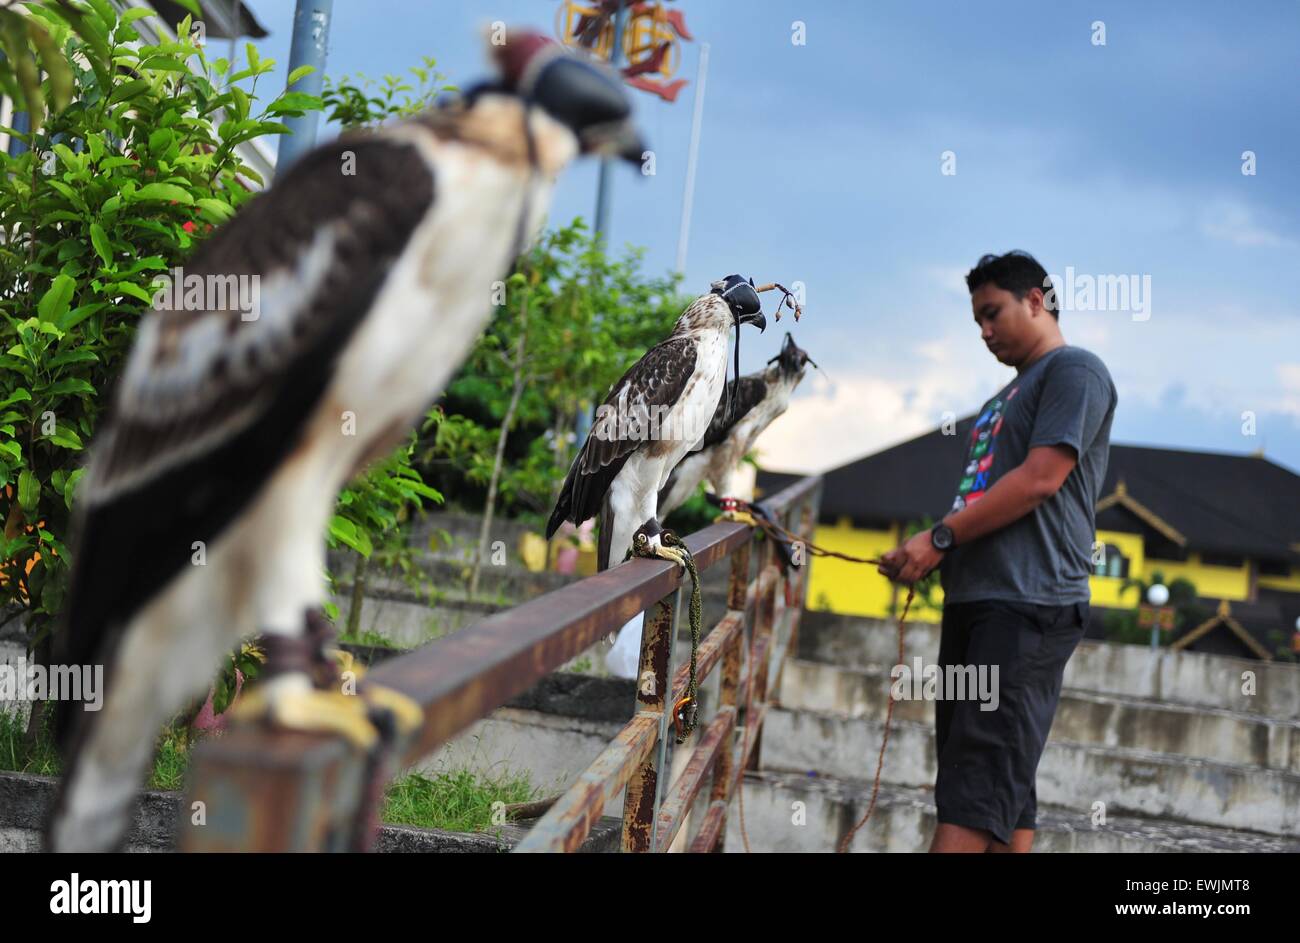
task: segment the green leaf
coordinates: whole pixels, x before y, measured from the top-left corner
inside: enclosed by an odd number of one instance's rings
[[[86,380],[79,378],[65,378],[55,382],[42,391],[46,396],[57,395],[65,395],[73,393],[96,393],[95,388]],[[76,436],[68,430],[60,430],[65,433]]]
[[[198,0],[174,0],[175,3],[192,13],[194,17],[202,18],[203,14],[199,4]]]
[[[110,29],[116,25],[117,21],[117,12],[108,0],[86,0],[95,11],[102,21],[104,26]]]
[[[62,331],[67,332],[98,311],[108,307],[107,302],[93,302],[70,310],[67,314],[56,323]]]
[[[71,99],[73,87],[73,75],[67,59],[44,27],[34,19],[29,17],[26,25],[29,37],[37,49],[42,65],[47,75],[52,97],[52,111],[59,112],[66,108]]]
[[[119,22],[123,25],[128,25],[139,19],[157,15],[154,10],[146,8],[133,8],[124,12]]]
[[[68,476],[66,481],[61,490],[63,496],[67,507],[71,508],[76,486],[86,471],[84,466],[72,471]]]
[[[40,219],[38,225],[44,227],[51,225],[56,222],[64,221],[69,222],[81,222],[83,218],[80,214],[73,213],[66,210],[57,210],[43,215]]]
[[[235,211],[233,207],[221,200],[210,198],[198,199],[197,204],[205,216],[217,223],[223,222],[233,216]]]
[[[128,295],[146,303],[151,304],[153,300],[153,296],[143,288],[133,282],[115,282],[107,288],[108,294],[118,293]]]
[[[315,67],[311,65],[303,65],[294,70],[289,74],[286,85],[291,86],[307,75],[316,71]]]
[[[92,222],[89,227],[91,242],[96,252],[103,261],[106,268],[112,266],[112,249],[107,235],[103,228],[97,223]]]
[[[250,108],[250,101],[247,94],[239,86],[231,86],[230,93],[232,100],[232,111],[237,123],[246,120],[248,116]]]
[[[160,154],[165,153],[175,139],[175,133],[168,128],[157,128],[149,135],[148,142],[149,151],[156,154]]]
[[[330,525],[330,535],[337,541],[346,545],[368,559],[373,548],[369,537],[365,532],[358,529],[355,523],[341,516],[335,515],[332,519]]]
[[[84,446],[80,437],[76,432],[70,429],[61,427],[53,434],[48,436],[46,440],[55,445],[71,450],[77,451],[82,450]]]
[[[304,112],[308,110],[314,110],[323,108],[323,102],[320,97],[300,92],[286,92],[270,104],[267,111],[272,114],[279,114],[287,112]]]
[[[190,71],[184,62],[174,57],[166,56],[151,56],[140,63],[138,67],[141,71],[149,70],[186,73]]]
[[[109,103],[114,104],[131,99],[151,88],[151,82],[146,79],[134,79],[125,82],[115,87],[109,98]]]
[[[0,401],[0,409],[17,402],[22,402],[31,401],[32,397],[29,391],[24,388],[18,388],[11,393],[8,397]]]
[[[44,294],[38,303],[38,316],[43,321],[56,321],[62,317],[68,309],[69,304],[76,287],[75,280],[64,274],[60,274],[54,280],[51,286]]]
[[[164,200],[169,201],[174,200],[178,203],[189,205],[193,204],[194,200],[189,191],[176,185],[164,183],[150,183],[140,188],[134,195],[134,199],[138,201],[147,200]]]
[[[30,514],[35,512],[39,500],[41,488],[40,482],[31,471],[25,469],[19,474],[18,483],[18,500],[22,509]]]
[[[99,358],[94,351],[84,348],[76,348],[59,354],[52,358],[46,366],[50,369],[54,369],[74,363],[98,362]]]

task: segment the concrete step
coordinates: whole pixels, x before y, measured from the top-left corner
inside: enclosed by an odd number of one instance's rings
[[[768,771],[747,773],[744,784],[744,823],[752,852],[833,852],[852,826],[865,814],[871,796],[871,782]],[[1197,852],[1300,852],[1300,841],[1244,831],[1193,825],[1165,820],[1110,814],[1094,823],[1092,815],[1040,804],[1034,852],[1097,852],[1154,853]],[[873,816],[856,835],[849,849],[855,852],[924,852],[928,847],[936,823],[931,791],[882,784]],[[725,851],[744,852],[739,810],[734,802],[728,815]]]
[[[1153,653],[1148,647],[1084,639],[1066,667],[1065,686],[1076,690],[1253,714],[1278,720],[1300,721],[1300,665],[1163,649]],[[896,622],[810,611],[802,618],[797,658],[852,668],[889,667],[897,661],[898,646]],[[904,635],[905,659],[920,655],[929,663],[938,659],[939,625],[931,623],[908,623]]]
[[[57,779],[0,771],[0,853],[39,853],[43,845],[42,831],[57,791]],[[499,853],[508,851],[526,835],[531,822],[524,821],[471,833],[398,825],[380,825],[374,849],[381,853]],[[133,823],[127,835],[124,850],[141,853],[174,851],[176,828],[184,797],[180,792],[146,791],[141,792]],[[595,823],[580,852],[618,852],[621,835],[621,820],[607,816]]]
[[[1144,751],[1057,740],[1047,744],[1036,775],[1039,802],[1087,812],[1103,807],[1108,814],[1127,814],[1278,835],[1300,835],[1300,774]],[[869,719],[781,708],[770,710],[763,735],[762,768],[852,779],[873,777],[884,725]],[[912,787],[932,787],[937,769],[932,725],[894,718],[887,746],[882,781]]]
[[[1051,739],[1185,756],[1220,762],[1263,767],[1300,774],[1300,722],[1274,720],[1251,713],[1190,706],[1068,689],[1064,689],[1051,734]],[[789,709],[803,709],[881,721],[885,718],[892,683],[888,668],[856,669],[793,659],[784,666],[780,702]],[[934,701],[898,700],[893,710],[896,719],[933,724]]]

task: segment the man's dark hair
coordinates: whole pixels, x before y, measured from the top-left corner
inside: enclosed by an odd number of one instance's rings
[[[1014,250],[1003,255],[987,254],[980,258],[976,265],[966,276],[967,289],[973,294],[976,289],[987,283],[991,283],[1023,300],[1030,289],[1037,288],[1044,292],[1044,307],[1059,320],[1059,306],[1054,293],[1047,295],[1051,287],[1046,270],[1030,253]]]

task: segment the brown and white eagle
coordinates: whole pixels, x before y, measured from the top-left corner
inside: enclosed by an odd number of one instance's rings
[[[599,514],[598,570],[623,561],[637,531],[644,529],[652,552],[680,562],[680,552],[662,545],[658,496],[673,469],[689,451],[699,447],[724,391],[730,328],[752,323],[764,331],[766,323],[752,280],[733,275],[712,284],[710,292],[695,299],[679,317],[670,336],[649,350],[616,382],[597,412],[596,420],[567,475],[547,527],[548,540],[565,520],[578,524]]]
[[[681,550],[663,546],[658,497],[672,471],[687,453],[699,447],[726,387],[727,344],[731,328],[753,323],[762,331],[767,326],[752,280],[734,274],[712,284],[710,292],[695,299],[681,315],[669,337],[651,349],[614,384],[567,475],[546,530],[548,540],[565,520],[578,524],[599,514],[598,570],[623,562],[638,531],[646,534],[651,553],[682,563]],[[639,614],[624,626],[605,662],[616,675],[634,678],[642,618]]]
[[[737,473],[744,458],[753,447],[758,437],[774,420],[785,412],[791,395],[805,375],[807,364],[817,366],[787,331],[780,353],[769,360],[765,370],[731,381],[734,388],[718,407],[703,440],[702,448],[685,456],[673,470],[658,499],[658,512],[665,518],[691,497],[701,482],[706,482],[716,495],[752,500],[752,491],[739,480]]]
[[[260,632],[269,644],[263,698],[270,721],[308,726],[342,724],[310,681],[302,651],[307,620],[326,601],[324,537],[340,488],[364,465],[394,448],[437,396],[489,319],[494,286],[543,222],[555,176],[578,154],[591,153],[641,160],[644,149],[630,121],[630,103],[616,76],[535,34],[518,32],[492,50],[501,78],[407,121],[323,145],[304,157],[206,242],[184,268],[185,277],[253,276],[259,289],[254,311],[217,306],[152,312],[142,321],[110,413],[94,443],[91,465],[77,496],[77,550],[56,663],[105,665],[106,697],[100,712],[70,711],[63,732],[66,776],[47,831],[51,850],[109,850],[122,839],[161,724],[206,689],[224,657],[245,637]],[[297,652],[277,667],[276,652]],[[355,721],[364,723],[366,706],[358,703]]]

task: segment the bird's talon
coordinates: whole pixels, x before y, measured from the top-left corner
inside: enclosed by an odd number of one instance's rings
[[[687,568],[686,555],[684,548],[679,549],[660,545],[654,549],[654,556],[676,563],[684,572]]]

